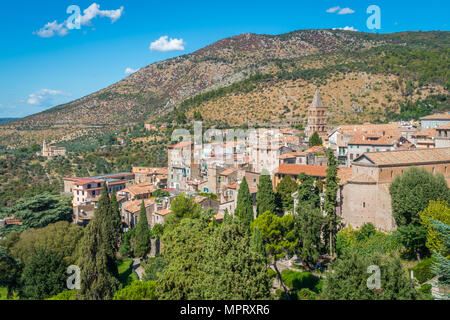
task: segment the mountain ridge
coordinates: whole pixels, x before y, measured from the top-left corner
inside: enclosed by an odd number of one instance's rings
[[[357,53],[388,45],[419,47],[423,46],[435,50],[448,50],[450,32],[439,31],[425,32],[411,32],[391,34],[374,34],[340,30],[322,29],[310,29],[298,30],[279,35],[266,35],[246,33],[219,40],[205,47],[188,54],[157,62],[142,68],[135,73],[108,87],[73,101],[21,119],[7,124],[7,130],[2,134],[7,136],[7,143],[15,144],[12,135],[29,136],[23,131],[32,130],[47,130],[46,135],[55,140],[69,140],[84,134],[95,132],[95,127],[107,127],[116,128],[126,125],[131,125],[148,120],[157,121],[161,118],[169,121],[174,119],[166,116],[185,101],[210,91],[219,90],[247,80],[253,75],[281,73],[278,64],[289,63],[294,64],[303,63],[303,70],[309,70],[308,67],[324,67],[329,62],[321,61],[321,57],[349,56],[353,61]],[[441,92],[446,91],[441,88],[433,88]],[[191,111],[186,109],[187,114],[192,115]]]

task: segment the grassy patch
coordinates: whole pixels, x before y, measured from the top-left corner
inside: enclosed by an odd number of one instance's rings
[[[0,300],[7,300],[8,289],[5,287],[0,287]]]
[[[309,289],[314,292],[319,293],[321,288],[321,279],[308,272],[297,272],[290,270],[284,270],[282,273],[282,278],[286,285],[292,289],[300,290],[305,288]]]
[[[119,280],[123,286],[126,286],[132,283],[133,281],[138,280],[137,276],[134,272],[131,266],[132,266],[133,260],[132,258],[127,258],[129,259],[124,259],[120,261],[118,261],[118,266]]]

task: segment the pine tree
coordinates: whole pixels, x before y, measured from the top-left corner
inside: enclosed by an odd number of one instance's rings
[[[240,184],[238,193],[237,200],[236,208],[233,214],[242,222],[249,225],[254,218],[253,207],[252,199],[250,194],[248,185],[245,176]]]
[[[273,188],[271,177],[267,173],[260,176],[258,187],[258,190],[256,196],[257,209],[258,215],[260,215],[265,212],[269,211],[274,214],[276,210],[276,197]]]
[[[323,142],[321,138],[320,137],[317,132],[314,132],[310,138],[308,142],[308,146],[310,147],[317,146],[322,146]]]
[[[143,199],[141,206],[137,224],[136,231],[134,251],[134,255],[137,257],[143,257],[147,254],[150,249],[150,235],[144,200]]]
[[[339,219],[336,214],[337,200],[337,193],[339,189],[339,179],[337,176],[338,171],[337,162],[334,153],[331,149],[327,149],[327,153],[328,167],[326,171],[325,193],[325,197],[324,210],[326,214],[328,237],[328,247],[330,251],[330,256],[334,255],[333,254],[333,246],[336,240],[337,228],[339,221]]]
[[[96,211],[97,220],[98,219],[102,229],[101,236],[102,236],[101,243],[105,246],[105,251],[111,259],[115,259],[115,255],[118,250],[118,244],[120,233],[119,235],[117,231],[116,220],[116,215],[113,211],[113,206],[110,199],[106,183],[104,183],[102,192],[98,203],[98,207]]]
[[[87,227],[79,249],[80,251],[80,260],[78,264],[81,269],[81,288],[78,294],[81,299],[96,300],[109,300],[113,298],[115,292],[119,286],[119,282],[116,277],[118,276],[117,266],[115,262],[115,252],[110,241],[110,237],[105,234],[109,228],[104,223],[112,220],[107,218],[111,211],[111,205],[106,187],[105,185],[93,218]]]

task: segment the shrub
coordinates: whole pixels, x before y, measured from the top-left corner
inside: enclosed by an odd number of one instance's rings
[[[154,281],[134,281],[128,286],[116,292],[114,296],[113,300],[157,300],[155,292],[156,284]]]
[[[410,269],[414,272],[414,276],[421,284],[429,280],[433,277],[433,275],[431,271],[431,268],[433,260],[432,258],[427,258],[422,261],[422,262],[418,264],[414,267]]]

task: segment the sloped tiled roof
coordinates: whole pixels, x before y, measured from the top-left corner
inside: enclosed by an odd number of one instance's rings
[[[130,200],[132,201],[127,201],[123,203],[122,208],[127,211],[133,213],[139,212],[142,202],[142,200]],[[154,198],[149,198],[151,199],[144,199],[144,203],[145,207],[148,207],[156,202]]]
[[[276,173],[280,174],[299,175],[300,173],[304,173],[311,176],[321,177],[325,177],[326,176],[326,172],[327,166],[312,166],[308,165],[292,164],[281,164],[278,168],[276,172]]]
[[[365,153],[354,161],[356,164],[360,158],[366,157],[376,165],[400,165],[423,164],[437,162],[446,162],[450,163],[450,148],[434,148],[430,149],[426,149],[404,150],[388,151],[380,152],[371,152]]]
[[[386,145],[390,146],[394,144],[394,139],[384,136],[380,137],[377,139],[366,139],[369,137],[374,137],[373,135],[367,136],[369,135],[356,135],[351,139],[349,140],[348,144],[351,145]]]

